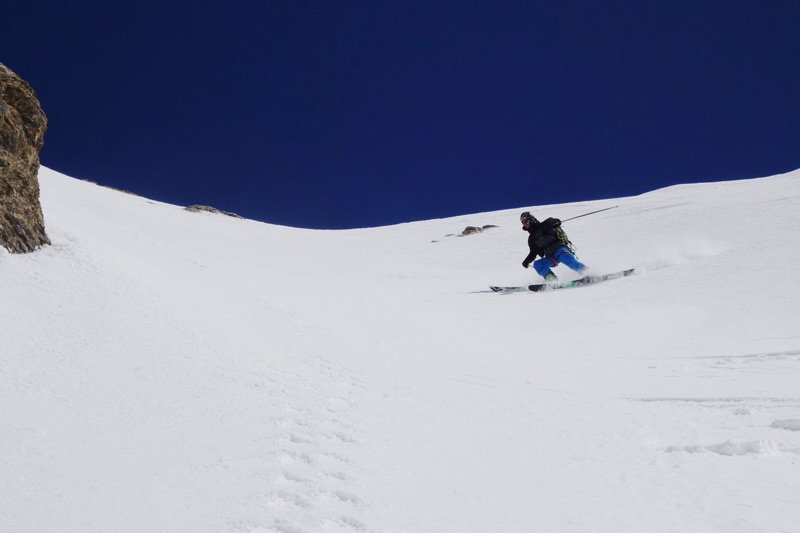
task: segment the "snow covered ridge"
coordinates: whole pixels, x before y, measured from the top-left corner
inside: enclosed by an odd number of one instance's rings
[[[800,494],[800,288],[794,267],[800,258],[800,172],[753,180],[672,187],[636,197],[536,207],[359,230],[311,231],[197,213],[78,181],[44,168],[40,172],[42,206],[52,246],[22,256],[0,252],[0,407],[1,531],[506,531],[796,531]],[[616,203],[621,207],[564,224],[582,261],[601,272],[637,267],[632,277],[565,291],[501,295],[485,292],[489,285],[518,285],[535,281],[534,274],[519,267],[528,250],[517,221],[521,209],[564,219]],[[467,239],[437,239],[459,227],[497,225]]]

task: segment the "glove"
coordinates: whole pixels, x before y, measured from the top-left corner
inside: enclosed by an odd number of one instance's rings
[[[528,260],[524,260],[522,263],[523,268],[527,269],[529,267],[530,263],[530,261]]]

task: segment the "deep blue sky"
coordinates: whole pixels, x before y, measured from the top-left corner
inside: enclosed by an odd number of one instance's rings
[[[50,120],[41,161],[55,170],[179,205],[202,203],[272,223],[319,228],[370,226],[520,206],[636,194],[674,183],[755,177],[800,168],[800,1],[651,2],[355,1],[279,1],[39,2],[3,1],[0,60],[32,84]]]

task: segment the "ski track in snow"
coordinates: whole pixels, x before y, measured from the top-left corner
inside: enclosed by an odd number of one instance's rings
[[[670,445],[665,448],[665,452],[708,453],[726,456],[800,454],[800,442],[779,442],[783,436],[774,429],[797,431],[800,427],[800,422],[792,419],[776,419],[776,417],[797,415],[800,411],[800,395],[784,397],[650,397],[637,399],[643,402],[671,404],[685,412],[685,419],[697,419],[697,415],[691,411],[715,412],[714,419],[728,419],[715,430],[735,436],[723,441],[711,443]],[[737,374],[750,374],[767,378],[777,375],[800,377],[800,350],[791,349],[779,351],[718,356],[714,355],[675,358],[650,368],[661,370],[662,375],[674,379],[726,380]]]
[[[353,482],[360,474],[351,457],[351,449],[359,445],[348,416],[359,393],[357,381],[337,373],[323,372],[320,377],[323,383],[342,382],[346,385],[333,391],[325,391],[315,387],[296,387],[278,386],[274,397],[273,410],[280,415],[268,417],[268,427],[274,428],[266,437],[263,445],[265,453],[246,466],[246,470],[259,472],[265,483],[264,494],[256,493],[239,512],[248,517],[245,521],[235,520],[231,522],[235,529],[271,528],[277,531],[317,530],[333,524],[360,531],[368,529],[357,517],[365,503],[357,492],[357,485]],[[294,376],[296,380],[306,381],[310,377],[307,369],[302,375]],[[309,404],[308,397],[325,398],[318,404]],[[259,516],[282,517],[264,522]],[[284,384],[292,380],[281,379]]]
[[[269,531],[288,532],[336,529],[340,530],[369,531],[368,527],[357,517],[367,504],[358,494],[357,480],[360,473],[351,456],[351,449],[359,445],[351,416],[354,404],[362,393],[363,386],[358,379],[326,362],[320,362],[317,366],[294,373],[272,367],[268,376],[244,376],[242,384],[262,400],[267,396],[271,414],[265,417],[267,432],[263,437],[263,453],[239,463],[236,459],[220,459],[220,468],[238,468],[249,476],[255,474],[257,484],[262,484],[262,489],[254,491],[247,501],[239,502],[235,514],[239,517],[228,520],[228,527],[238,531]]]

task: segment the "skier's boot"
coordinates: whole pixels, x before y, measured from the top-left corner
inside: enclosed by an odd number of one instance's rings
[[[552,272],[549,272],[548,274],[544,276],[545,281],[551,282],[552,281],[557,281],[558,279],[556,275]]]

